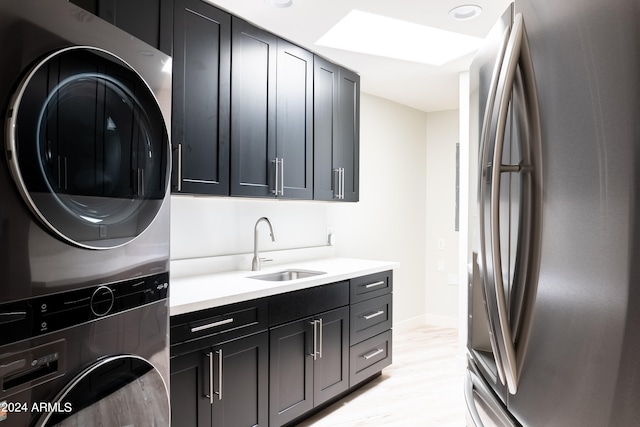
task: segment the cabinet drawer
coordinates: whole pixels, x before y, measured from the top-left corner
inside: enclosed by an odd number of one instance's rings
[[[171,357],[195,350],[267,329],[267,298],[253,300],[171,317],[170,326]]]
[[[363,301],[383,295],[387,294],[392,292],[392,270],[351,279],[350,284],[350,300],[351,304],[357,303]]]
[[[269,297],[269,326],[273,326],[311,316],[321,312],[331,310],[349,304],[349,281],[344,281],[290,292],[276,295]]]
[[[385,331],[391,328],[392,324],[392,293],[356,304],[350,306],[350,344],[353,345]]]
[[[351,347],[350,350],[350,387],[351,387],[375,374],[392,363],[392,331],[389,330]]]

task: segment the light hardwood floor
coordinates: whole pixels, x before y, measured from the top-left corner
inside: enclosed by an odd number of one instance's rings
[[[382,375],[353,393],[310,418],[298,424],[299,427],[358,427],[396,426],[437,427],[465,427],[465,406],[463,394],[464,361],[459,355],[457,330],[430,326],[421,326],[401,333],[394,332],[393,343],[393,364],[382,371]]]

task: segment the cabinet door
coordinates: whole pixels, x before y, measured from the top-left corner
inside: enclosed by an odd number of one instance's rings
[[[360,80],[357,74],[317,57],[314,60],[314,200],[333,200],[358,201],[359,197],[359,110]]]
[[[177,0],[174,20],[173,93],[172,140],[174,157],[173,192],[221,195],[229,195],[229,124],[231,16],[199,0]]]
[[[283,168],[282,175],[282,196],[286,198],[305,199],[311,199],[313,190],[313,55],[309,52],[284,40],[278,39],[277,44],[277,100],[276,123],[277,134],[276,157],[284,162],[279,167]]]
[[[274,197],[275,172],[276,144],[276,58],[277,40],[275,36],[234,17],[232,21],[232,35],[231,116],[231,196]]]
[[[319,353],[314,363],[314,405],[317,406],[347,390],[349,385],[349,307],[343,307],[321,314],[315,318],[321,322],[318,335],[319,344],[318,349]]]
[[[172,425],[184,427],[210,427],[212,422],[212,406],[207,396],[209,372],[207,353],[203,351],[196,351],[178,357],[172,358],[170,364],[170,393]]]
[[[270,385],[269,402],[270,410],[269,420],[270,426],[280,426],[298,417],[313,408],[313,323],[311,319],[304,319],[270,329]]]
[[[265,332],[239,339],[214,347],[213,352],[215,362],[213,375],[214,383],[213,426],[226,427],[244,427],[259,426],[268,427],[268,363],[269,359],[268,348],[268,332]]]
[[[334,167],[343,168],[342,186],[343,200],[354,202],[359,200],[359,127],[360,105],[360,77],[355,73],[341,67],[339,83],[339,145],[334,150]]]
[[[170,45],[161,39],[161,26],[166,20],[166,14],[171,14],[171,9],[168,0],[71,0],[71,2],[98,16],[104,20],[122,29],[137,38],[170,55]]]
[[[334,140],[338,134],[338,95],[339,71],[340,67],[317,56],[314,59],[314,192],[314,200],[333,201],[338,194],[334,186],[337,181],[334,177],[333,165],[334,149]]]

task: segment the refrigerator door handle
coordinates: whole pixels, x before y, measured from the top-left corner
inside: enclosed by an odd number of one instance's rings
[[[486,215],[487,195],[486,185],[491,183],[484,181],[489,179],[492,164],[488,160],[491,156],[491,151],[494,147],[489,145],[496,112],[496,94],[504,65],[503,61],[509,37],[505,30],[504,39],[496,63],[496,68],[493,72],[485,109],[479,156],[480,186],[478,190],[479,218],[479,244],[480,242],[478,265],[482,279],[480,286],[485,309],[485,313],[489,329],[489,340],[496,365],[497,374],[502,384],[506,384],[506,380],[500,350],[496,341],[496,337],[499,333],[497,322],[494,318],[495,308],[494,288],[491,284],[489,278],[492,252],[487,246],[487,234],[491,234],[485,219]]]
[[[499,422],[502,426],[509,427],[515,427],[515,425],[511,420],[504,412],[501,404],[482,380],[471,370],[467,369],[465,377],[464,394],[467,407],[467,412],[474,427],[484,427],[484,424],[476,406],[476,396],[490,409],[493,416],[492,424]]]
[[[511,321],[518,325],[521,340],[526,343],[529,321],[525,319],[520,327],[520,319],[511,319],[503,282],[500,240],[500,185],[502,173],[523,173],[523,195],[524,211],[518,232],[518,264],[521,285],[525,288],[522,292],[529,298],[526,302],[528,310],[522,309],[517,310],[519,316],[528,316],[532,307],[534,294],[529,287],[536,287],[538,250],[536,235],[539,231],[541,197],[540,160],[541,162],[539,119],[535,81],[528,43],[525,32],[522,14],[516,14],[505,56],[504,66],[501,71],[502,89],[499,100],[498,120],[492,168],[490,206],[492,266],[500,334],[500,347],[504,349],[504,369],[508,389],[511,394],[516,394],[521,366],[517,358]],[[523,163],[518,165],[503,165],[502,160],[506,125],[511,95],[516,83],[524,89],[524,98],[525,104],[527,137],[524,138]],[[520,65],[521,79],[515,79]]]

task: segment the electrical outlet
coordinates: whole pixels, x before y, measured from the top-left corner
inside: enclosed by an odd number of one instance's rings
[[[444,272],[445,270],[445,264],[443,260],[438,260],[437,263],[437,271],[440,272]]]
[[[440,250],[444,250],[445,246],[445,240],[443,238],[439,238],[437,241],[437,249]]]
[[[332,227],[327,227],[326,232],[326,239],[327,245],[332,246],[334,245],[334,240],[335,238],[333,232]]]

